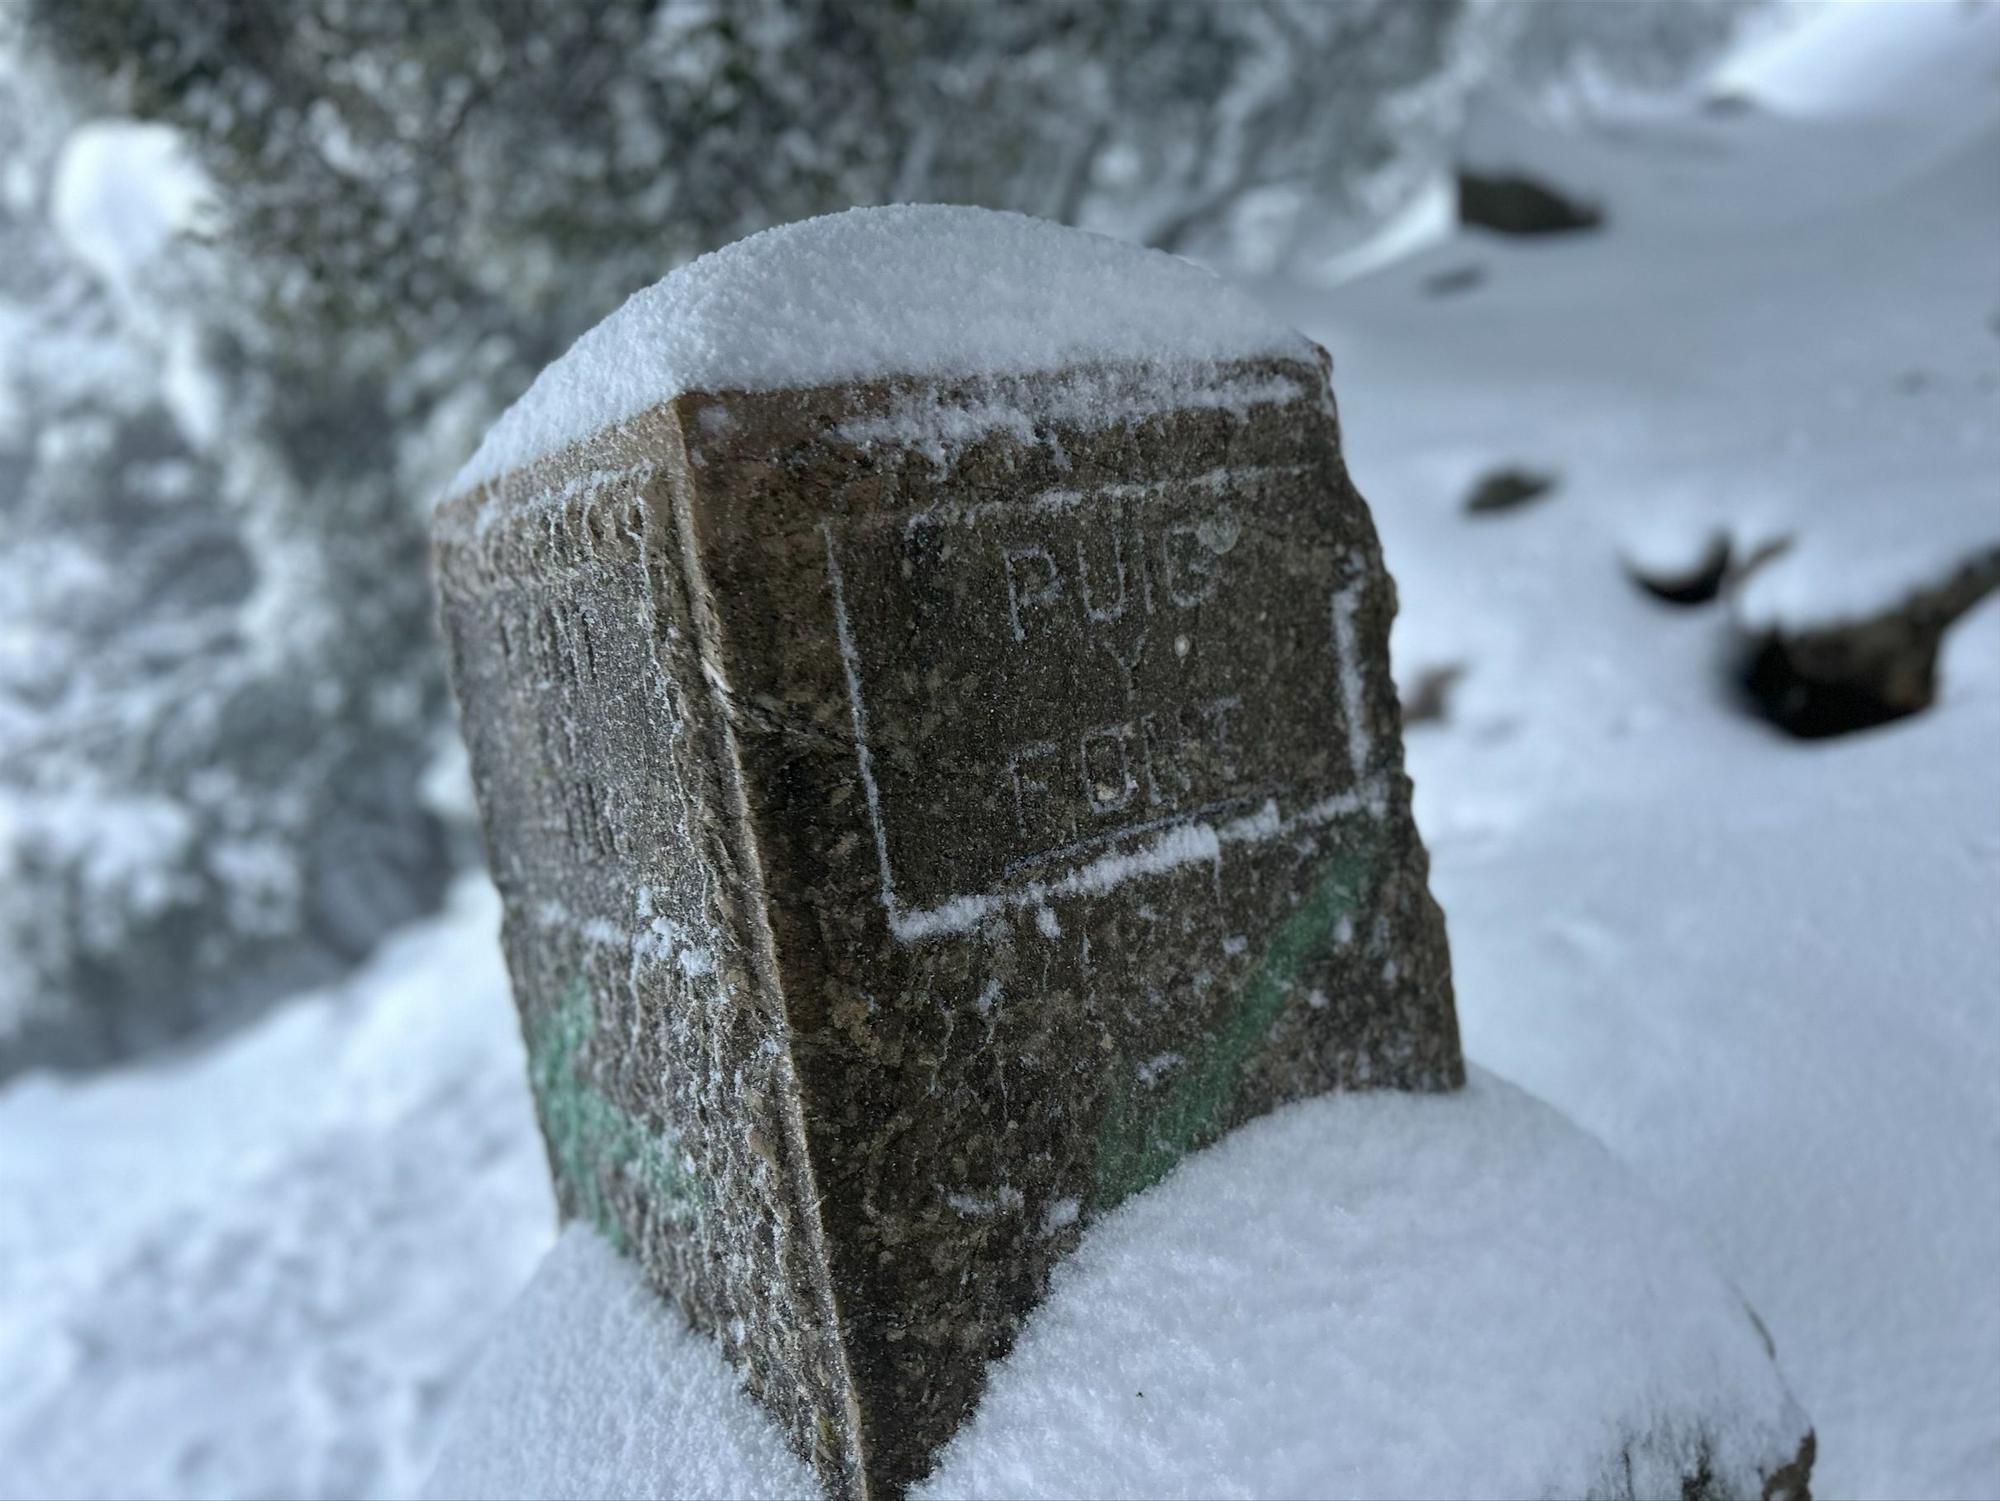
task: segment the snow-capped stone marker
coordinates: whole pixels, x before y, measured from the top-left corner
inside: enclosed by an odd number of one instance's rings
[[[544,1131],[564,1211],[593,1221],[709,1331],[836,1493],[892,1496],[924,1474],[1083,1225],[1233,1126],[1289,1098],[1350,1086],[1450,1089],[1463,1082],[1443,927],[1410,814],[1386,644],[1395,599],[1368,514],[1342,463],[1325,354],[1187,262],[1022,218],[962,208],[862,210],[760,234],[671,274],[585,336],[501,420],[438,511],[440,601]]]

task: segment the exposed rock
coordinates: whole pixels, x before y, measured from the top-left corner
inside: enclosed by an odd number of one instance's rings
[[[1412,685],[1402,702],[1401,720],[1405,728],[1432,723],[1440,723],[1448,719],[1450,694],[1467,670],[1462,663],[1453,662],[1427,667],[1418,672]]]
[[[1738,89],[1722,88],[1708,92],[1702,99],[1701,108],[1704,114],[1721,119],[1736,119],[1757,115],[1761,110],[1761,106],[1753,96]]]
[[[1456,295],[1479,288],[1487,279],[1487,270],[1476,262],[1435,271],[1423,279],[1422,288],[1426,294],[1436,297]]]
[[[1603,222],[1602,209],[1526,174],[1509,172],[1489,174],[1462,167],[1457,174],[1458,214],[1461,224],[1515,236],[1536,236],[1593,230]]]
[[[1739,680],[1758,712],[1785,731],[1805,739],[1829,737],[1887,723],[1928,708],[1935,696],[1937,659],[1944,634],[1952,624],[2000,584],[2000,546],[1969,559],[1942,583],[1911,593],[1892,608],[1864,618],[1803,626],[1771,625],[1747,633],[1740,650]]]
[[[1489,515],[1516,510],[1551,493],[1560,481],[1553,472],[1517,467],[1507,467],[1488,472],[1479,479],[1467,497],[1464,508],[1469,515]]]
[[[1791,1463],[1775,1471],[1766,1478],[1762,1501],[1813,1501],[1810,1488],[1811,1474],[1816,1458],[1816,1432],[1808,1431],[1802,1439],[1796,1456]]]

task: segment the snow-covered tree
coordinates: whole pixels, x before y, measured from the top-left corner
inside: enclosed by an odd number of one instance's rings
[[[28,1063],[81,1064],[144,1049],[346,967],[394,923],[435,900],[448,869],[442,831],[415,793],[442,711],[426,639],[421,529],[370,446],[392,427],[385,415],[371,438],[355,407],[320,408],[329,383],[259,357],[222,316],[231,258],[176,243],[196,222],[205,187],[164,126],[75,123],[30,71],[0,71],[0,158],[9,163],[0,221],[0,597],[7,601],[0,636],[0,1072]]]

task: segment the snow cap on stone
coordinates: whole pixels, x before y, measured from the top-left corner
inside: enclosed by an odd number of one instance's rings
[[[1176,365],[1277,353],[1311,358],[1311,344],[1212,273],[1180,257],[1014,213],[947,205],[903,205],[847,211],[766,230],[685,264],[629,299],[549,366],[495,425],[448,489],[453,495],[490,481],[688,391],[772,390],[901,376],[964,377],[1018,375],[1089,362],[1129,361]]]

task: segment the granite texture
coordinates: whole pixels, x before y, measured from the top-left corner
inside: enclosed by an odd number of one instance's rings
[[[688,394],[441,506],[435,546],[442,614],[496,880],[539,1110],[564,1211],[594,1220],[722,1346],[836,1495],[895,1495],[925,1472],[1086,1224],[1229,1128],[1288,1099],[1337,1087],[1454,1088],[1463,1080],[1445,936],[1411,815],[1386,645],[1395,599],[1367,510],[1344,471],[1326,364],[1270,358],[1200,368],[1094,367],[1025,378]]]

